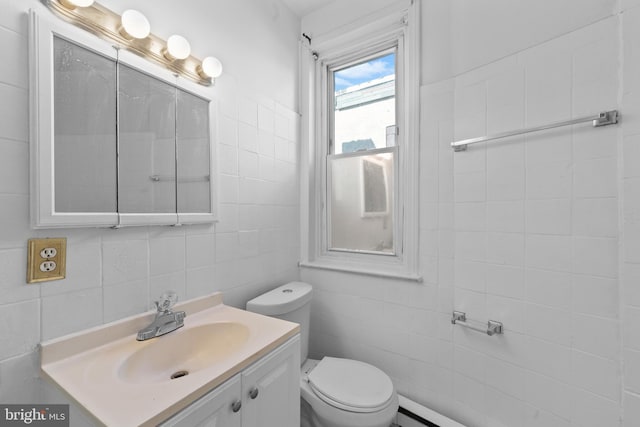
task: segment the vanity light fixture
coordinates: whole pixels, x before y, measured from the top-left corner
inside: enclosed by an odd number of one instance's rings
[[[125,49],[167,68],[176,74],[206,86],[211,85],[215,79],[222,74],[222,65],[218,58],[210,57],[201,60],[191,55],[191,48],[189,43],[183,36],[173,35],[165,40],[151,33],[149,21],[141,12],[131,9],[127,10],[120,15],[92,0],[41,0],[46,6],[65,20],[110,42],[114,43],[116,47]]]
[[[178,60],[183,60],[190,56],[191,51],[191,47],[188,41],[183,37],[179,35],[173,35],[168,38],[167,42],[167,46],[163,53],[165,57],[169,60],[173,61]]]
[[[222,74],[222,64],[217,58],[209,56],[204,59],[201,64],[197,67],[197,71],[200,76],[205,79],[210,78],[214,79],[218,77]]]
[[[121,26],[119,32],[126,38],[130,40],[137,39],[144,39],[150,35],[150,24],[146,17],[140,12],[136,10],[130,9],[123,12],[121,19]]]
[[[60,3],[65,7],[72,10],[78,8],[82,8],[91,6],[94,2],[94,0],[60,0]]]

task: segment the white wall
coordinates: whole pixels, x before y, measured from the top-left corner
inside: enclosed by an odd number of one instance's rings
[[[30,230],[29,223],[29,190],[27,10],[31,8],[50,14],[38,1],[0,0],[0,49],[3,59],[0,65],[0,326],[0,403],[54,403],[62,397],[50,395],[51,387],[46,387],[38,377],[37,343],[147,310],[164,289],[174,289],[182,300],[222,290],[228,303],[239,306],[265,289],[298,277],[297,263],[299,248],[297,162],[297,58],[299,21],[277,1],[252,0],[183,2],[130,0],[126,1],[106,0],[101,3],[121,13],[125,7],[137,8],[149,17],[154,32],[164,38],[176,31],[191,40],[195,56],[218,55],[226,70],[217,83],[220,223],[215,226],[147,227],[115,230],[103,229]],[[44,236],[68,238],[67,279],[36,285],[25,285],[27,238]]]
[[[640,49],[638,43],[640,32],[640,2],[636,0],[623,2],[625,8],[621,20],[623,42],[622,57],[622,76],[624,83],[622,93],[622,109],[626,119],[623,128],[622,156],[619,165],[619,194],[622,199],[621,220],[622,235],[620,260],[621,264],[620,281],[621,316],[623,369],[622,373],[623,395],[624,427],[631,427],[640,424],[640,275],[640,231],[638,214],[640,207],[640,144]]]
[[[618,0],[567,0],[560,2],[536,2],[525,0],[514,1],[510,0],[452,0],[451,22],[453,50],[453,71],[457,75],[557,37],[596,22],[608,15],[614,14],[618,4]]]
[[[505,337],[493,341],[455,329],[453,337],[453,393],[462,419],[474,425],[477,418],[490,425],[550,425],[612,426],[618,423],[621,397],[618,292],[618,187],[617,164],[620,126],[600,129],[578,126],[480,146],[454,155],[454,307],[479,320],[494,318],[503,321],[507,330]],[[454,84],[454,138],[459,139],[583,116],[618,107],[619,63],[618,19],[615,15],[455,77]]]
[[[318,9],[302,18],[302,31],[312,38],[312,48],[313,46],[313,38],[321,38],[332,32],[337,30],[352,29],[358,25],[359,20],[366,19],[372,15],[377,15],[384,14],[386,10],[392,10],[397,9],[398,4],[408,4],[410,0],[351,0],[347,1],[334,1],[322,8]]]
[[[639,182],[640,126],[638,31],[640,23],[640,1],[595,0],[563,2],[422,0],[423,26],[421,109],[420,254],[423,284],[304,269],[300,276],[315,286],[311,356],[328,354],[356,358],[378,364],[392,376],[400,392],[469,426],[640,426],[640,301],[637,284],[640,274]],[[568,119],[616,108],[623,112],[621,125],[596,129],[584,125],[475,146],[466,152],[453,154],[449,144],[454,140]],[[490,318],[504,322],[506,335],[492,338],[449,324],[452,309],[467,311],[470,318],[483,322]]]

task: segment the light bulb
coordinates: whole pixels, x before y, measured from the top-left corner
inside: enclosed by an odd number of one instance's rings
[[[141,12],[130,9],[123,12],[121,19],[121,24],[120,33],[125,37],[129,39],[145,39],[150,33],[150,24],[146,17]]]
[[[167,42],[167,46],[164,51],[164,55],[167,59],[172,60],[181,60],[185,59],[190,56],[191,48],[189,42],[183,37],[179,35],[173,35],[168,38]]]
[[[78,7],[82,8],[91,6],[94,2],[94,0],[59,0],[60,3],[65,7],[72,10],[78,8]]]
[[[213,57],[207,57],[203,60],[201,65],[196,68],[201,77],[206,78],[215,78],[219,77],[222,73],[223,68],[221,62],[217,58]]]

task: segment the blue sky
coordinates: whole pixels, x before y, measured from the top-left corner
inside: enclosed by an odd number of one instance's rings
[[[382,77],[390,75],[395,73],[395,67],[394,62],[395,58],[395,54],[390,54],[385,56],[373,59],[369,61],[338,71],[334,73],[335,87],[336,91],[365,82]]]

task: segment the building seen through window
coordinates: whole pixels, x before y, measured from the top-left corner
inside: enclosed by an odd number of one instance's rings
[[[388,254],[395,254],[394,235],[394,172],[397,155],[396,138],[396,54],[393,50],[382,52],[374,57],[355,64],[332,70],[333,84],[332,134],[328,159],[330,206],[328,211],[329,237],[329,250],[336,250]]]

